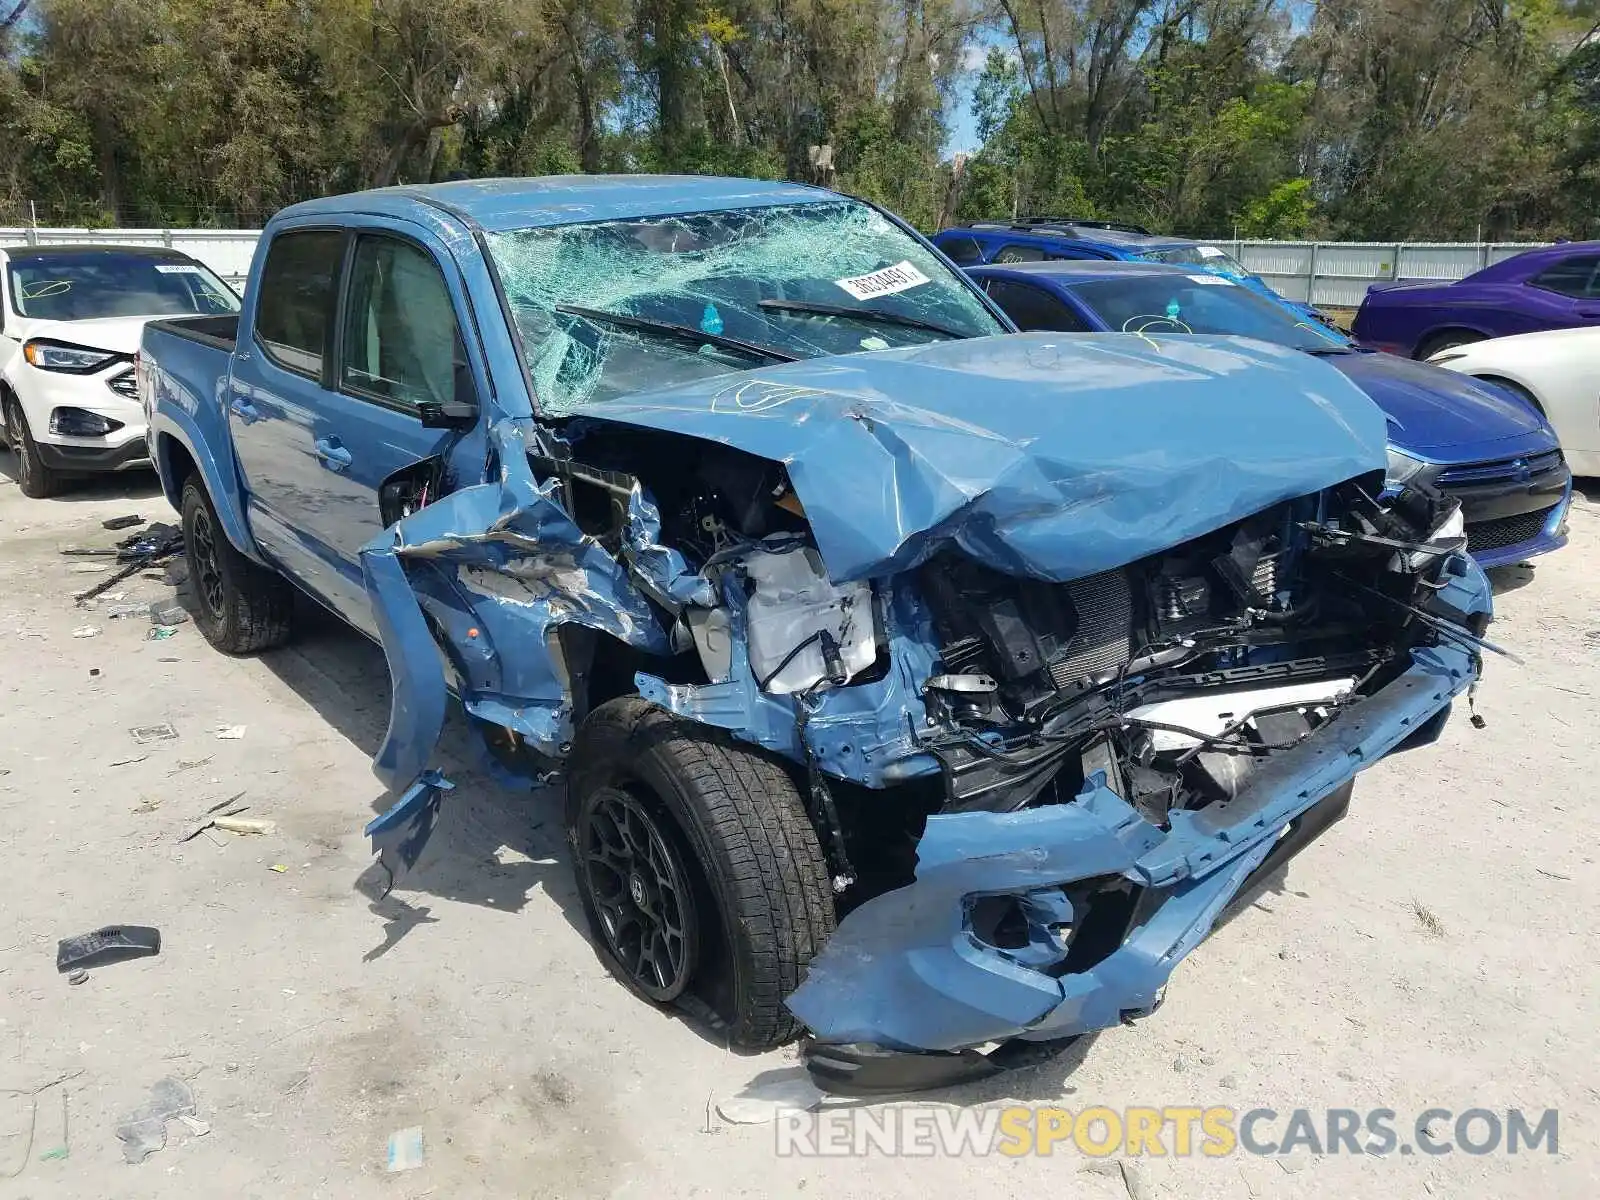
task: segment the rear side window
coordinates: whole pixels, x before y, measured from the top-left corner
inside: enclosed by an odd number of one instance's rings
[[[988,294],[1011,318],[1021,331],[1086,332],[1090,325],[1069,306],[1040,288],[1005,280],[991,279],[987,285]]]
[[[466,362],[446,281],[430,255],[412,243],[389,237],[367,236],[357,243],[346,306],[341,385],[412,409],[423,404],[445,404],[452,400],[457,366]]]
[[[1014,244],[1008,244],[1000,249],[995,255],[992,261],[997,264],[1006,264],[1026,262],[1044,261],[1050,257],[1045,251],[1033,246]]]
[[[982,262],[982,251],[978,242],[970,237],[953,237],[941,241],[938,246],[955,264],[965,266]]]
[[[274,238],[261,272],[255,334],[269,357],[285,368],[317,379],[321,376],[335,296],[335,285],[345,237],[338,231],[314,230],[280,234]]]
[[[1533,285],[1568,296],[1587,299],[1600,297],[1600,254],[1568,257],[1529,280]]]

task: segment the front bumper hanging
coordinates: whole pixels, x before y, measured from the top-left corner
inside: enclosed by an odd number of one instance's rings
[[[1016,1059],[1017,1046],[989,1058],[972,1049],[999,1041],[1052,1045],[1147,1014],[1157,1006],[1174,967],[1206,937],[1227,907],[1343,815],[1354,775],[1391,751],[1436,738],[1454,698],[1477,678],[1479,664],[1471,649],[1445,644],[1413,650],[1411,667],[1395,681],[1337,717],[1300,745],[1266,761],[1234,800],[1175,815],[1164,833],[1094,777],[1074,803],[1009,813],[978,812],[931,816],[920,844],[915,883],[870,900],[845,918],[787,1005],[814,1034],[803,1053],[815,1081],[826,1090],[862,1094],[936,1086],[990,1074]],[[978,937],[972,920],[977,897],[1013,896],[1028,925],[1026,945],[1003,948]]]

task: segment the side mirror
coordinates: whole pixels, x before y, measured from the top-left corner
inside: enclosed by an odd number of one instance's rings
[[[475,384],[469,364],[460,358],[454,362],[453,379],[454,398],[448,403],[424,403],[418,406],[421,423],[424,428],[469,428],[476,423],[479,407]]]

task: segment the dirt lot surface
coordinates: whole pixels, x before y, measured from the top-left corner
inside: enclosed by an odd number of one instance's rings
[[[1179,1105],[1396,1111],[1403,1142],[1421,1109],[1560,1109],[1560,1153],[1145,1159],[1123,1175],[1093,1170],[1070,1148],[1050,1158],[777,1158],[772,1125],[727,1123],[716,1104],[793,1070],[793,1053],[741,1058],[631,997],[602,971],[583,934],[552,792],[513,796],[448,760],[460,786],[420,868],[384,901],[360,827],[385,802],[368,763],[387,719],[387,678],[379,651],[315,613],[293,647],[249,661],[221,657],[187,624],[171,640],[148,641],[149,620],[74,608],[71,596],[101,577],[59,549],[113,544],[100,521],[123,512],[172,519],[153,484],[128,476],[52,501],[29,501],[0,479],[0,1088],[0,1198],[704,1196],[951,1197],[1592,1197],[1600,1192],[1600,881],[1594,719],[1600,671],[1600,502],[1579,500],[1565,552],[1501,574],[1495,636],[1527,661],[1491,660],[1479,704],[1488,727],[1475,731],[1459,711],[1440,744],[1379,765],[1361,778],[1351,815],[1293,863],[1283,886],[1246,910],[1179,969],[1160,1012],[1050,1063],[938,1099],[958,1104]],[[160,927],[161,955],[102,968],[77,987],[55,971],[56,939],[116,922]],[[192,1088],[204,1135],[170,1122],[165,1145],[136,1166],[125,1162],[115,1128],[168,1076]],[[277,826],[268,836],[184,835],[229,797]],[[411,1125],[422,1127],[426,1160],[417,1170],[384,1173],[388,1135]],[[170,584],[137,576],[117,588],[127,602],[172,596]],[[129,729],[165,722],[177,737],[138,745]]]

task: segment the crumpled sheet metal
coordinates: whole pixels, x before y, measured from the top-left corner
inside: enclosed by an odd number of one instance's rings
[[[631,505],[624,564],[579,529],[556,500],[557,481],[538,482],[529,466],[524,431],[518,422],[502,421],[490,433],[500,464],[499,480],[461,489],[395,523],[360,552],[364,575],[392,678],[391,722],[373,765],[387,787],[404,793],[396,805],[369,825],[368,834],[390,846],[420,846],[437,808],[441,781],[424,775],[444,721],[448,692],[433,628],[442,635],[465,707],[476,717],[516,729],[538,749],[553,756],[563,754],[572,736],[570,692],[551,637],[557,625],[572,624],[594,629],[651,652],[667,653],[669,643],[640,584],[661,595],[693,600],[702,594],[694,581],[684,582],[682,557],[659,545],[659,520],[642,495]],[[402,854],[407,867],[416,854]]]
[[[1002,571],[1060,582],[1116,567],[1182,543],[1285,500],[1307,495],[1385,466],[1386,428],[1384,414],[1336,369],[1296,351],[1236,338],[1029,334],[955,341],[787,364],[607,401],[590,417],[718,441],[786,465],[831,577],[838,582],[899,573],[950,543]]]
[[[804,724],[804,745],[798,715],[799,696],[762,693],[749,664],[745,628],[745,600],[735,580],[727,577],[724,600],[730,619],[731,665],[728,679],[705,684],[676,686],[644,672],[635,677],[642,697],[682,717],[728,730],[740,738],[800,762],[808,754],[825,773],[874,787],[937,771],[939,763],[919,745],[914,729],[925,711],[920,686],[933,673],[935,640],[927,613],[911,589],[888,582],[881,584],[891,663],[883,678],[817,694]]]
[[[1074,803],[1012,813],[966,813],[931,816],[920,844],[915,883],[865,902],[843,920],[786,1004],[822,1041],[871,1043],[901,1049],[954,1050],[1010,1038],[1055,1039],[1115,1025],[1124,1013],[1152,1009],[1175,966],[1206,937],[1223,908],[1272,849],[1279,830],[1415,732],[1477,678],[1478,664],[1470,650],[1444,645],[1416,651],[1409,671],[1302,746],[1271,761],[1284,766],[1262,782],[1266,803],[1245,811],[1235,823],[1209,829],[1205,820],[1178,821],[1167,834],[1150,825],[1096,776]],[[1055,915],[1041,891],[1109,874],[1168,889],[1166,901],[1111,954],[1087,970],[1057,976],[1044,969],[1065,959],[1065,950],[1050,951],[1048,923]],[[973,895],[1025,896],[1031,940],[1015,952],[978,942],[967,925],[966,902]]]

